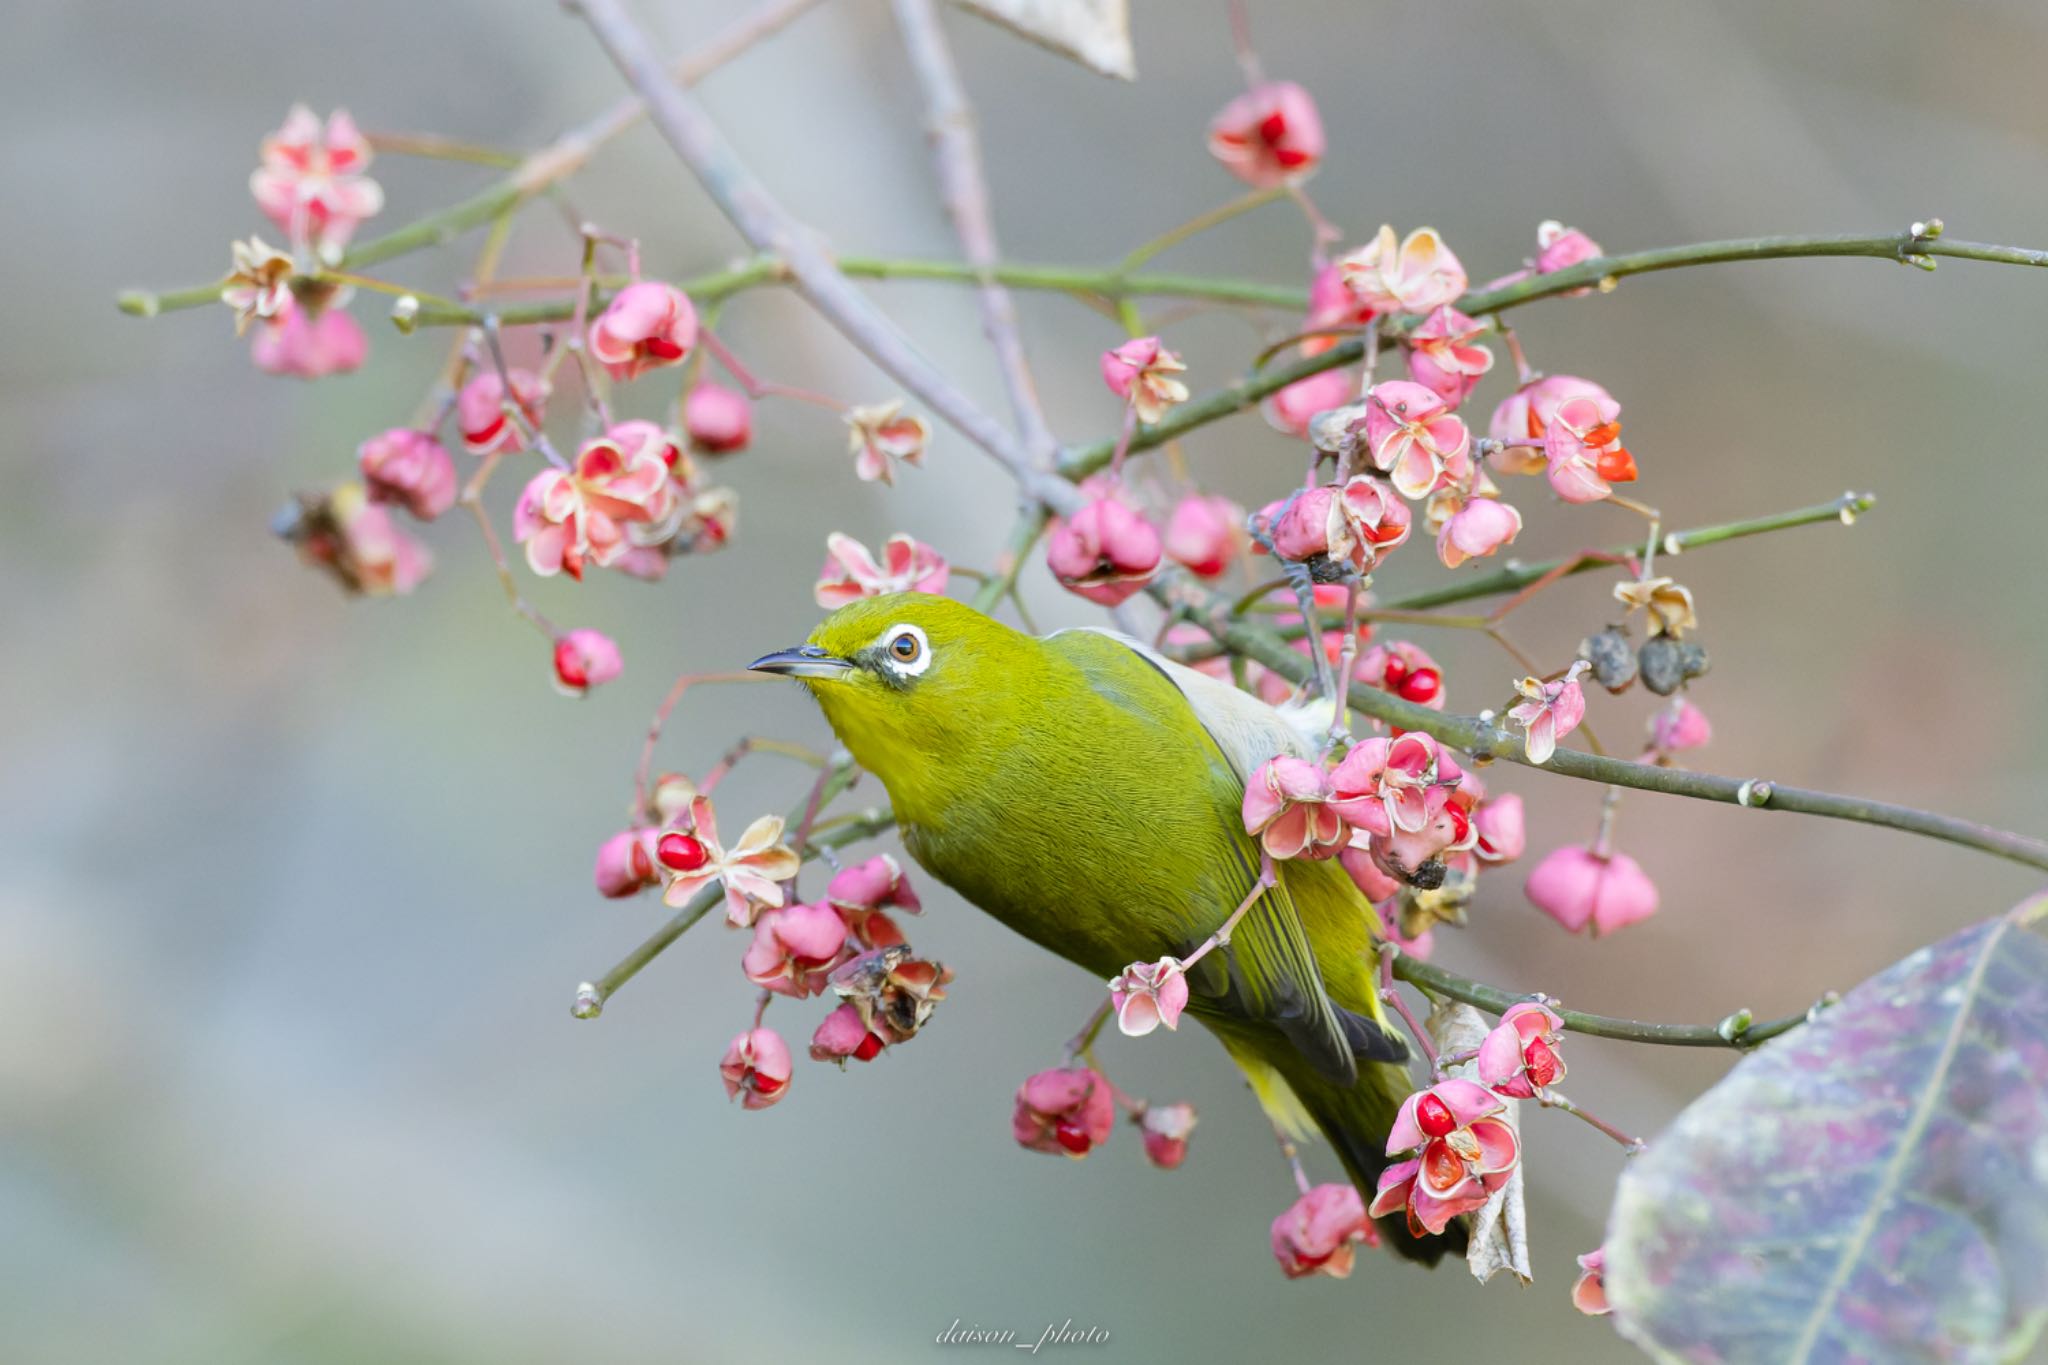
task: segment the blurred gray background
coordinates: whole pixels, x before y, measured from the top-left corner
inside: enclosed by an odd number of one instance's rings
[[[1606,1328],[1569,1311],[1572,1256],[1595,1245],[1619,1158],[1603,1140],[1555,1115],[1529,1121],[1538,1284],[1526,1291],[1369,1260],[1349,1282],[1283,1283],[1265,1233],[1292,1190],[1255,1105],[1200,1031],[1105,1049],[1122,1085],[1202,1110],[1188,1166],[1153,1172],[1129,1132],[1078,1165],[1017,1151],[1006,1132],[1012,1087],[1056,1052],[1101,988],[938,893],[914,940],[959,970],[953,997],[915,1046],[846,1075],[802,1061],[788,1101],[758,1115],[725,1104],[713,1067],[750,1010],[737,937],[702,927],[585,1024],[568,999],[659,921],[654,902],[602,903],[588,887],[590,852],[618,824],[646,717],[676,671],[732,666],[804,635],[822,536],[913,530],[965,564],[984,563],[1011,509],[1006,484],[949,430],[895,491],[853,483],[836,423],[809,408],[760,407],[756,448],[726,466],[745,502],[739,545],[650,587],[609,577],[533,589],[544,609],[621,636],[628,674],[583,705],[553,695],[538,640],[506,615],[471,527],[453,518],[427,531],[441,568],[412,600],[349,603],[267,536],[284,492],[345,475],[362,436],[407,419],[444,338],[397,338],[363,302],[374,354],[362,373],[309,386],[254,373],[220,309],[137,322],[112,310],[117,287],[199,282],[261,221],[244,189],[257,141],[296,99],[351,108],[363,125],[530,148],[616,96],[617,81],[581,27],[550,4],[25,4],[4,47],[7,497],[0,499],[0,1002],[0,1358],[9,1362],[704,1361],[921,1357],[952,1320],[1029,1333],[1068,1318],[1113,1334],[1094,1359],[1630,1359]],[[2047,830],[2039,557],[2048,275],[1948,260],[1934,277],[1872,260],[1712,267],[1515,315],[1537,366],[1596,377],[1622,399],[1646,498],[1693,526],[1875,489],[1882,506],[1854,530],[1823,526],[1686,556],[1717,669],[1695,692],[1718,731],[1704,766],[1919,803],[2038,833]],[[1955,236],[2048,246],[2048,13],[2035,3],[1254,4],[1267,68],[1313,89],[1330,130],[1317,201],[1357,241],[1382,223],[1437,225],[1480,281],[1517,265],[1551,215],[1620,250],[1763,232],[1888,231],[1939,214]],[[1499,875],[1441,961],[1608,1013],[1691,1020],[1793,1009],[2035,889],[2028,870],[1883,831],[1637,796],[1622,808],[1619,838],[1662,883],[1663,913],[1609,942],[1569,940]],[[1005,250],[1023,261],[1100,262],[1238,191],[1202,149],[1207,116],[1239,87],[1221,5],[1138,0],[1139,84],[1107,83],[964,15],[947,22],[980,110]],[[851,251],[951,257],[894,31],[877,0],[837,0],[706,84],[705,99],[790,206]],[[643,238],[653,273],[715,269],[739,243],[646,129],[613,146],[571,192],[579,213]],[[723,334],[770,377],[870,400],[891,390],[792,298],[760,292],[728,309]],[[1728,1060],[1574,1041],[1571,1093],[1628,1127],[1653,1133]],[[1093,361],[1116,331],[1063,298],[1021,300],[1054,426],[1077,441],[1115,428]],[[762,686],[691,697],[661,758],[698,772],[742,731],[822,741],[822,722],[791,688]],[[1002,402],[965,290],[897,283],[874,291],[990,407]],[[1160,265],[1297,283],[1307,235],[1284,204],[1198,240]],[[1267,497],[1297,475],[1297,448],[1246,416],[1189,442],[1198,472],[1243,499]],[[1289,320],[1205,313],[1169,323],[1198,391],[1230,379]],[[1623,512],[1561,508],[1522,484],[1529,558],[1636,533]],[[1555,659],[1606,612],[1606,580],[1560,588],[1516,622],[1522,643]],[[485,172],[383,158],[387,229],[482,184]],[[1590,832],[1598,791],[1518,770],[1537,851]],[[1435,639],[1457,705],[1493,700],[1510,668],[1460,639]],[[729,819],[791,801],[802,774],[765,757],[732,782]],[[678,53],[741,11],[723,1],[640,7]],[[571,264],[559,217],[535,209],[506,269],[555,274]],[[462,251],[386,265],[390,277],[444,289],[463,275]],[[1593,706],[1610,745],[1631,745],[1646,706],[1637,696]],[[1034,570],[1027,589],[1044,622],[1091,619]],[[1420,545],[1383,574],[1383,591],[1440,581]],[[770,1014],[801,1045],[816,1007]]]

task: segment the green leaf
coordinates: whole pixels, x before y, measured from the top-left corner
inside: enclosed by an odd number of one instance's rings
[[[1745,1060],[1634,1161],[1621,1179],[1606,1241],[1606,1288],[1619,1330],[1659,1360],[1728,1362],[2001,1361],[2022,1356],[2048,1321],[2048,940],[2039,931],[2048,895],[1918,952],[1855,989],[1814,1022]]]

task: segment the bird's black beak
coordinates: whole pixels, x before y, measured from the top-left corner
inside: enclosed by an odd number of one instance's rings
[[[818,646],[804,645],[764,655],[748,666],[748,670],[806,679],[827,679],[842,678],[857,666],[847,660],[833,656]]]

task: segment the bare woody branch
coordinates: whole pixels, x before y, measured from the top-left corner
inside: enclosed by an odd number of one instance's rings
[[[1014,301],[994,272],[1000,261],[975,121],[932,0],[895,0],[895,11],[911,64],[924,94],[928,135],[932,142],[942,196],[967,260],[977,273],[977,292],[984,331],[995,353],[1012,408],[1027,450],[1042,466],[1051,464],[1058,447],[1044,417],[1021,341]]]

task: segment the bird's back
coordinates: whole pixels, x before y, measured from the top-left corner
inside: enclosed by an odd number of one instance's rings
[[[890,788],[911,852],[929,870],[1010,927],[1103,977],[1114,975],[1130,962],[1185,951],[1195,908],[1212,904],[1218,924],[1249,885],[1240,853],[1239,780],[1169,680],[1113,637],[1070,631],[1041,641],[1018,637],[1028,648],[1004,680],[1024,704],[988,707],[984,717],[958,734],[939,776]]]

